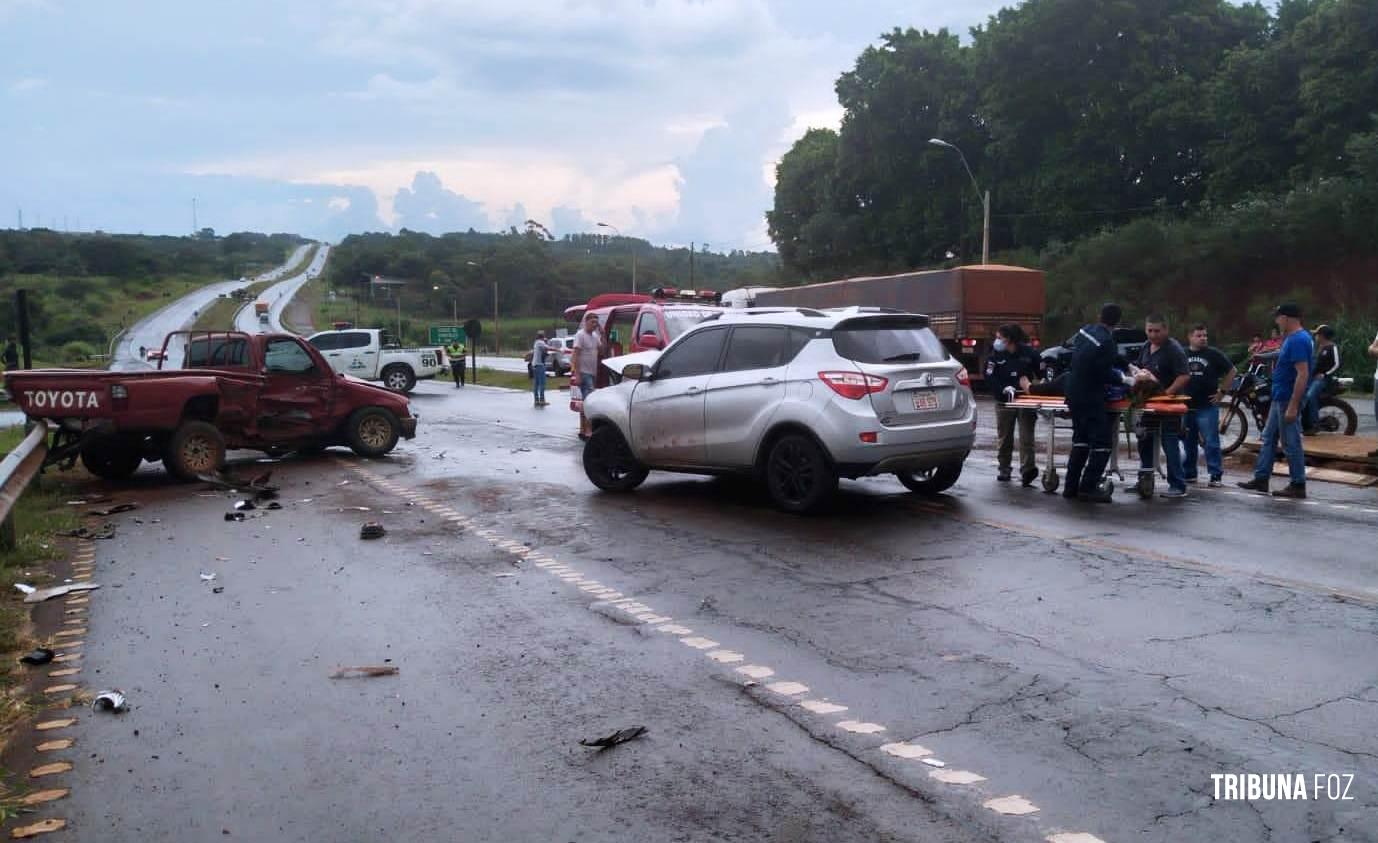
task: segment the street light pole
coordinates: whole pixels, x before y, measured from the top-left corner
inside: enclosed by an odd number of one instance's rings
[[[983,205],[983,231],[982,264],[989,264],[990,226],[990,190],[982,191],[961,149],[946,141],[936,137],[929,140],[929,144],[956,150],[975,190]]]
[[[637,287],[637,254],[634,241],[630,246],[632,266],[631,285],[631,292],[635,295]],[[621,238],[622,236],[619,229],[615,226],[604,222],[597,222],[597,226],[611,229],[617,237]]]

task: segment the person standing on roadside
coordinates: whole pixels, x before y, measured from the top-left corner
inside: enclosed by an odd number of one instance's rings
[[[1036,417],[1032,410],[1008,406],[1018,394],[1027,392],[1032,381],[1037,378],[1040,360],[1037,352],[1028,345],[1028,337],[1020,325],[1011,323],[998,327],[992,353],[987,358],[985,378],[995,400],[998,437],[998,482],[1010,482],[1012,475],[1012,461],[1015,432],[1018,427],[1022,486],[1031,486],[1038,475],[1034,441]]]
[[[1378,418],[1378,369],[1376,369],[1374,376],[1374,408],[1375,418]],[[1378,358],[1378,334],[1368,348],[1368,353],[1371,358]]]
[[[1182,394],[1186,388],[1191,376],[1186,354],[1178,342],[1170,337],[1166,317],[1155,314],[1145,319],[1145,331],[1149,340],[1141,350],[1137,364],[1140,369],[1149,373],[1165,395],[1172,396]],[[1154,451],[1160,441],[1164,455],[1169,488],[1160,496],[1169,499],[1186,498],[1187,492],[1182,463],[1181,430],[1175,420],[1162,419],[1156,431],[1142,428],[1139,436],[1140,474],[1154,472]]]
[[[531,364],[534,406],[539,407],[547,406],[545,396],[547,373],[546,364],[551,351],[546,339],[544,330],[537,332],[532,349]]]
[[[581,328],[575,335],[572,356],[572,373],[580,393],[581,400],[586,400],[594,390],[600,351],[601,341],[598,316],[593,313],[586,313]],[[580,411],[580,438],[586,440],[590,434],[588,418]]]
[[[447,346],[446,350],[456,388],[462,388],[465,384],[465,357],[466,351],[465,344],[460,339],[455,339]]]
[[[1219,406],[1228,384],[1233,382],[1237,369],[1222,352],[1208,344],[1209,334],[1205,324],[1198,324],[1191,329],[1187,356],[1190,378],[1185,390],[1190,399],[1184,425],[1185,447],[1183,474],[1187,483],[1197,483],[1199,442],[1204,441],[1205,459],[1210,488],[1222,486],[1223,466],[1219,427]]]
[[[1242,488],[1267,494],[1270,490],[1270,478],[1276,456],[1277,442],[1281,438],[1289,466],[1289,486],[1272,494],[1276,497],[1306,498],[1304,454],[1299,423],[1302,403],[1308,381],[1314,346],[1311,336],[1301,325],[1302,311],[1296,303],[1289,302],[1281,305],[1275,310],[1275,320],[1285,337],[1272,374],[1271,401],[1253,479],[1237,484]]]
[[[1066,487],[1063,492],[1065,498],[1107,503],[1112,500],[1111,491],[1101,482],[1112,453],[1114,438],[1111,420],[1107,411],[1106,387],[1122,381],[1115,370],[1118,354],[1113,332],[1122,315],[1119,305],[1109,304],[1102,306],[1099,323],[1084,326],[1073,339],[1073,349],[1066,379],[1065,398],[1073,425],[1073,447],[1067,463]]]

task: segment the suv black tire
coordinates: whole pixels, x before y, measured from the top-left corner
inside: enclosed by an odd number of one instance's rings
[[[650,471],[636,459],[625,439],[617,428],[609,423],[594,430],[584,446],[582,460],[586,476],[599,489],[610,492],[629,492],[643,483]]]
[[[399,421],[391,411],[380,407],[367,407],[354,411],[346,421],[346,438],[350,448],[359,456],[370,458],[383,456],[394,449],[400,437],[401,429]]]
[[[93,438],[83,445],[80,455],[84,467],[93,474],[104,479],[114,481],[125,480],[136,472],[143,460],[140,439],[133,436],[107,435]]]
[[[766,486],[772,500],[778,508],[791,513],[805,513],[819,510],[837,490],[838,477],[822,448],[811,438],[803,434],[791,433],[783,436],[773,443],[766,457],[764,475]]]
[[[415,386],[417,380],[414,371],[407,365],[398,363],[386,366],[380,374],[380,379],[385,387],[391,391],[403,394],[410,393]]]
[[[225,464],[226,446],[223,436],[215,426],[207,422],[195,420],[189,420],[183,422],[174,432],[167,444],[164,454],[164,465],[169,474],[177,480],[188,482],[196,480],[201,476],[218,472]]]
[[[963,468],[963,462],[949,462],[921,472],[896,472],[895,476],[910,492],[922,495],[934,495],[942,493],[954,485],[959,478]]]

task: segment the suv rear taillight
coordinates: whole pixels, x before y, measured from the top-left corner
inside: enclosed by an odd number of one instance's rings
[[[818,372],[818,377],[835,392],[842,397],[854,400],[859,400],[870,394],[884,390],[888,383],[887,378],[855,372],[832,371]]]
[[[971,382],[968,371],[963,367],[958,372],[956,378],[958,383],[963,386],[970,388]]]

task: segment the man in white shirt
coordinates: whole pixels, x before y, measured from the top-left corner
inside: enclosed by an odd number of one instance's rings
[[[574,340],[572,367],[581,395],[581,399],[585,399],[594,391],[601,344],[598,316],[593,313],[587,313],[584,318],[582,327],[576,334]],[[581,411],[580,416],[580,439],[587,439],[590,433],[589,422]]]
[[[534,405],[538,407],[548,406],[545,395],[547,368],[547,359],[551,352],[546,340],[545,331],[538,331],[532,348],[531,365],[533,388]]]

